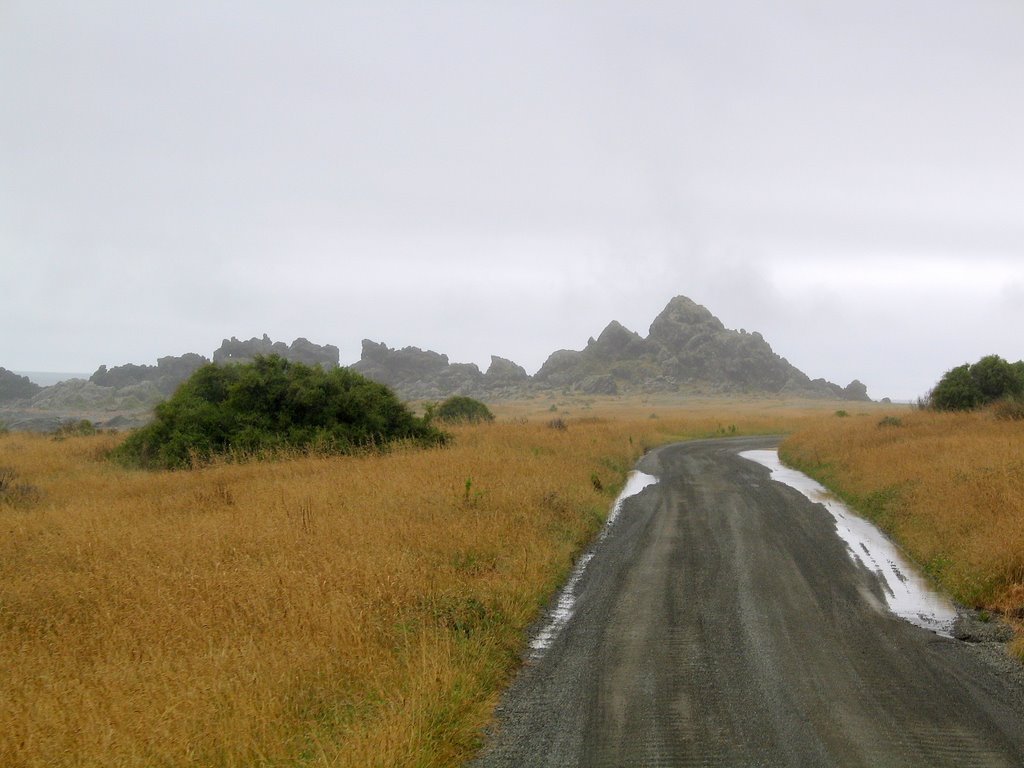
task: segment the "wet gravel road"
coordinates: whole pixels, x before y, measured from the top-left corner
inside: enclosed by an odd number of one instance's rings
[[[944,638],[888,614],[878,578],[849,558],[828,513],[791,488],[770,480],[768,469],[739,457],[739,451],[776,446],[771,437],[686,442],[647,454],[638,467],[660,481],[625,502],[620,517],[597,547],[577,588],[575,612],[542,657],[528,662],[503,700],[487,749],[473,765],[483,768],[543,766],[1024,766],[1024,683],[1016,668],[995,650]]]

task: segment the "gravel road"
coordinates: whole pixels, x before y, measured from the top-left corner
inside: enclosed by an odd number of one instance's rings
[[[649,453],[637,467],[661,480],[625,502],[617,522],[597,545],[576,590],[576,610],[542,657],[528,661],[503,700],[485,751],[473,764],[479,768],[555,766],[1024,766],[1024,677],[997,646],[973,645],[941,637],[888,614],[878,578],[851,560],[829,514],[789,487],[772,481],[766,468],[738,457],[739,451],[775,447],[777,438],[740,438],[682,443]]]

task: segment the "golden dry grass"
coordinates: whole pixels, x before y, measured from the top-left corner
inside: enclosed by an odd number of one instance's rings
[[[198,471],[150,473],[124,470],[103,459],[120,438],[110,435],[62,440],[17,433],[0,437],[0,467],[8,470],[7,492],[0,494],[0,766],[353,765],[448,766],[473,753],[499,692],[518,662],[526,629],[602,521],[627,470],[646,447],[686,436],[788,431],[821,409],[761,403],[732,406],[704,402],[688,412],[649,402],[614,408],[578,402],[553,414],[546,400],[497,408],[502,420],[494,425],[457,429],[453,447],[353,457],[301,457],[275,462],[212,466]],[[566,410],[567,430],[550,429],[545,422]]]
[[[963,604],[1001,612],[1011,618],[1024,618],[1024,422],[996,420],[990,413],[938,413],[906,409],[892,412],[898,423],[881,424],[877,415],[846,418],[824,418],[786,440],[781,451],[784,461],[816,477],[889,532],[937,583]],[[1016,652],[1024,657],[1024,639],[1017,640]]]

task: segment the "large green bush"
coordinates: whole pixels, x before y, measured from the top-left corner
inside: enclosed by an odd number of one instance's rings
[[[997,355],[989,355],[972,364],[965,364],[947,371],[929,395],[929,405],[940,410],[967,410],[985,406],[1000,400],[1024,396],[1024,360],[1011,364]]]
[[[426,444],[443,443],[445,435],[415,415],[387,388],[343,367],[328,371],[288,361],[277,356],[258,357],[250,364],[204,365],[182,384],[171,398],[156,407],[154,422],[134,432],[114,453],[115,458],[126,464],[150,468],[180,468],[207,461],[216,455],[250,456],[295,449],[345,453],[362,447],[381,446],[396,440],[411,440]]]
[[[431,413],[438,421],[450,423],[470,423],[489,422],[494,420],[494,415],[484,403],[466,396],[453,396],[440,403]]]

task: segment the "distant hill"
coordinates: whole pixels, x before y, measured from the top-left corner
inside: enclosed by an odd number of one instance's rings
[[[46,387],[40,387],[0,368],[0,422],[11,428],[48,431],[58,428],[63,420],[84,418],[108,428],[138,427],[150,419],[152,407],[167,398],[200,367],[212,361],[194,352],[178,356],[160,357],[155,365],[124,364],[110,368],[102,364],[88,379],[74,378]],[[339,349],[332,345],[317,345],[304,338],[296,339],[291,345],[272,341],[265,335],[242,342],[236,338],[225,339],[212,356],[216,363],[249,362],[257,354],[278,354],[287,359],[330,369],[339,366]]]
[[[760,333],[728,329],[708,309],[683,296],[676,296],[654,320],[645,338],[614,320],[582,350],[559,350],[552,353],[533,377],[515,362],[494,355],[485,373],[472,363],[452,363],[445,354],[413,347],[393,349],[380,342],[363,340],[360,360],[349,367],[371,379],[391,387],[404,399],[439,399],[454,395],[467,395],[492,402],[553,391],[594,395],[649,393],[760,395],[869,400],[865,386],[856,380],[844,387],[821,379],[812,379],[775,353]],[[147,412],[210,359],[195,353],[159,358],[156,366],[128,364],[109,368],[103,365],[87,379],[73,379],[42,388],[0,367],[0,420],[15,428],[51,429],[63,418],[88,418],[107,426],[135,426],[149,418]],[[243,341],[226,338],[212,356],[214,363],[246,362],[259,354],[278,354],[290,360],[331,369],[341,364],[338,346],[315,344],[302,337],[289,344],[272,341],[266,334]]]
[[[446,355],[411,347],[398,350],[364,339],[361,359],[352,368],[395,389],[408,399],[445,397],[456,393],[495,400],[519,393],[553,390],[589,394],[611,395],[632,393],[755,394],[869,400],[864,385],[855,380],[845,387],[820,379],[812,379],[774,352],[761,334],[727,329],[709,310],[682,295],[672,299],[652,324],[646,338],[612,320],[596,339],[591,338],[583,350],[560,350],[551,354],[533,378],[513,362],[495,357],[485,374],[474,364],[450,363]]]

